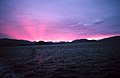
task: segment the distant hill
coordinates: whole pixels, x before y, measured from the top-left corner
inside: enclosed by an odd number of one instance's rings
[[[99,40],[93,40],[81,39],[77,39],[72,41],[72,43],[80,43],[93,42],[120,42],[120,36],[115,36],[107,38],[106,38]]]
[[[0,46],[18,46],[25,45],[29,45],[34,44],[32,42],[25,40],[18,40],[14,39],[2,38],[4,39],[0,39]]]
[[[31,42],[26,40],[22,40],[10,39],[6,38],[0,39],[0,46],[6,46],[4,47],[9,46],[24,46],[28,45],[26,46],[31,45],[45,45],[56,44],[60,44],[73,43],[80,43],[93,42],[102,42],[100,43],[104,42],[113,43],[111,42],[116,43],[120,43],[120,36],[115,36],[113,37],[106,38],[99,40],[92,40],[82,39],[78,39],[74,40],[71,42],[46,42],[42,41],[36,42]]]
[[[39,41],[40,42],[36,42],[35,45],[44,45],[49,44],[53,44],[53,42],[51,42]]]
[[[115,36],[107,38],[105,38],[98,41],[102,42],[120,42],[120,36]]]
[[[73,40],[72,43],[80,43],[91,42],[96,42],[96,40],[92,40],[82,39],[75,39],[77,40]]]

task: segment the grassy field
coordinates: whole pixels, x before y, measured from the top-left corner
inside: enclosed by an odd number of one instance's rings
[[[109,43],[92,42],[90,43],[75,43],[63,44],[45,45],[25,46],[8,47],[4,47],[0,48],[0,78],[120,78],[120,48],[119,44]]]

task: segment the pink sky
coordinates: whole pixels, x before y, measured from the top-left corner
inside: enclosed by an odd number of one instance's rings
[[[71,41],[75,39],[87,38],[88,39],[99,39],[108,37],[113,36],[120,35],[120,11],[118,10],[120,6],[118,0],[111,1],[103,0],[56,0],[28,0],[30,1],[24,0],[7,0],[9,1],[0,0],[0,38],[8,38],[21,39],[33,41],[37,41],[41,40],[48,41]]]

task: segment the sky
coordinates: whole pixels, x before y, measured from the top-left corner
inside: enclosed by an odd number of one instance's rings
[[[32,41],[37,41],[41,40],[48,41],[70,41],[76,39],[80,39],[84,38],[91,39],[99,39],[112,36],[120,36],[120,0],[0,0],[0,38],[7,38],[20,39]]]

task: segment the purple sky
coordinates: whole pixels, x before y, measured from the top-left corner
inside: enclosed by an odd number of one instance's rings
[[[119,9],[120,5],[120,1],[118,0],[0,0],[0,38],[8,38],[23,39],[33,41],[41,40],[50,41],[59,41],[63,40],[68,41],[75,39],[87,38],[90,39],[97,39],[112,36],[116,35],[120,35],[120,13]]]

